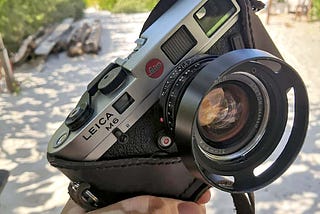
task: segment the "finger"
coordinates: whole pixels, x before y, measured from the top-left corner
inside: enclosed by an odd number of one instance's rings
[[[210,190],[207,190],[197,201],[198,204],[205,204],[209,202],[211,198],[211,194]]]
[[[173,199],[156,197],[152,196],[138,196],[140,197],[131,198],[117,203],[101,209],[94,211],[90,212],[90,214],[100,214],[104,213],[113,214],[127,214],[131,213],[160,214],[166,213],[167,214],[205,214],[205,208],[197,203],[191,202],[187,202]]]
[[[205,206],[197,204],[198,203],[190,202],[184,202],[179,204],[178,205],[178,213],[181,214],[204,214],[206,213],[206,209]]]
[[[79,206],[70,198],[64,207],[61,213],[62,214],[85,214],[85,210],[83,209]]]

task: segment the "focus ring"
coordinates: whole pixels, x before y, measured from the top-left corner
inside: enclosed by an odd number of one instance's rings
[[[164,121],[168,129],[173,133],[175,126],[175,117],[178,107],[179,102],[183,93],[187,86],[198,72],[209,62],[216,58],[215,56],[205,55],[199,55],[201,56],[196,56],[186,60],[179,64],[171,73],[164,85],[161,94],[160,103],[163,109]]]

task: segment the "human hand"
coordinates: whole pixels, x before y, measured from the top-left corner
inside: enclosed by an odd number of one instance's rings
[[[162,213],[171,214],[205,214],[206,212],[204,204],[210,201],[211,195],[209,190],[203,194],[197,202],[190,202],[173,199],[169,198],[165,198],[152,196],[140,196],[124,200],[106,207],[89,212],[86,214],[164,214]],[[62,212],[62,214],[85,214],[86,212],[74,202],[70,198]]]

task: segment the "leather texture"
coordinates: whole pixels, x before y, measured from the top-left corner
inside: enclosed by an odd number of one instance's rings
[[[179,199],[191,201],[197,200],[209,186],[201,181],[193,177],[183,164],[180,157],[150,158],[136,158],[113,160],[89,162],[78,162],[66,160],[48,155],[48,159],[51,165],[58,168],[62,172],[72,181],[84,182],[92,185],[90,191],[97,194],[95,195],[104,202],[101,206],[114,203],[124,199],[140,195],[149,195],[162,196]]]

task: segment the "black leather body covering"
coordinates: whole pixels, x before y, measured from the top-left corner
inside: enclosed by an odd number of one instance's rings
[[[130,197],[141,195],[151,195],[167,197],[185,200],[196,200],[209,186],[198,180],[193,177],[183,164],[181,158],[177,157],[165,158],[136,158],[113,160],[90,162],[78,162],[66,161],[49,157],[49,160],[52,165],[59,168],[70,180],[84,182],[91,184],[91,191],[95,193],[97,197],[103,201],[104,205],[111,204]]]

